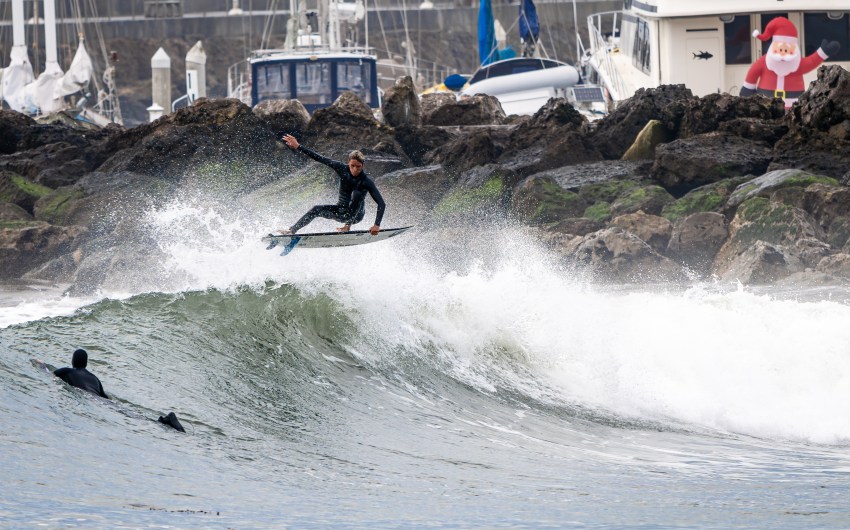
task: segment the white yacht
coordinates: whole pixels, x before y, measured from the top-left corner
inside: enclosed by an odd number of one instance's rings
[[[714,0],[702,2],[691,0],[625,0],[622,11],[598,13],[588,17],[589,45],[583,52],[582,66],[585,77],[606,87],[607,95],[614,104],[630,97],[640,88],[656,87],[663,84],[685,84],[695,95],[703,96],[713,93],[738,94],[751,64],[764,54],[770,45],[752,37],[755,30],[761,32],[774,17],[786,17],[797,27],[802,56],[815,53],[824,38],[841,44],[840,52],[826,61],[850,69],[850,0]],[[804,77],[807,84],[816,78],[815,70]]]

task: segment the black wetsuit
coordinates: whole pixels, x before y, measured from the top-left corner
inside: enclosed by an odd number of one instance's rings
[[[101,383],[96,376],[84,368],[77,368],[66,367],[57,369],[52,373],[72,386],[91,392],[104,398],[109,399],[105,392]]]
[[[365,198],[367,191],[377,205],[377,213],[374,225],[380,225],[385,209],[385,203],[375,184],[364,170],[357,176],[352,175],[347,164],[327,158],[303,146],[299,146],[298,150],[315,160],[332,168],[340,178],[340,183],[338,203],[334,205],[316,205],[291,227],[292,233],[296,232],[318,217],[330,219],[347,224],[354,224],[360,222],[365,214]]]

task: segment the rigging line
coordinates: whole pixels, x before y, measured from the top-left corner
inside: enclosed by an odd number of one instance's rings
[[[378,8],[377,4],[377,0],[375,1],[376,8],[376,13],[378,16],[379,23],[387,55],[390,60],[392,60],[392,56],[391,56],[389,51],[389,47],[383,22],[383,18],[381,12]]]
[[[270,13],[266,18],[264,26],[260,49],[265,49],[269,47],[272,35],[277,8],[278,0],[269,0],[268,9]]]
[[[406,0],[402,0],[402,19],[405,35],[405,61],[407,70],[413,69],[413,59],[411,49],[412,44],[409,37],[408,24],[407,13]],[[411,73],[408,71],[409,75]]]

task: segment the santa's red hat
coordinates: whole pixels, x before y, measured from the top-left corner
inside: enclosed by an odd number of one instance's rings
[[[784,17],[776,17],[770,21],[766,27],[764,32],[754,31],[753,36],[765,42],[772,39],[781,42],[798,43],[798,33],[796,28],[791,21]]]

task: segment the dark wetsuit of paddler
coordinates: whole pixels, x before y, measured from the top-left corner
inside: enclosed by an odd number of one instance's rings
[[[313,207],[290,228],[279,230],[284,234],[296,232],[318,217],[335,220],[344,224],[338,231],[349,231],[350,225],[360,222],[365,214],[365,199],[367,192],[377,204],[377,211],[374,225],[369,230],[373,235],[378,233],[385,209],[385,203],[374,182],[363,169],[364,158],[361,152],[355,151],[350,154],[348,164],[333,160],[323,156],[310,149],[299,144],[295,138],[290,135],[285,135],[283,139],[289,147],[302,152],[311,158],[332,168],[340,178],[338,202],[332,205],[318,205]]]
[[[107,399],[110,399],[106,394],[100,381],[97,377],[86,369],[87,363],[87,352],[82,349],[78,349],[73,353],[72,360],[72,367],[66,367],[57,369],[52,373],[70,385],[87,391]]]

